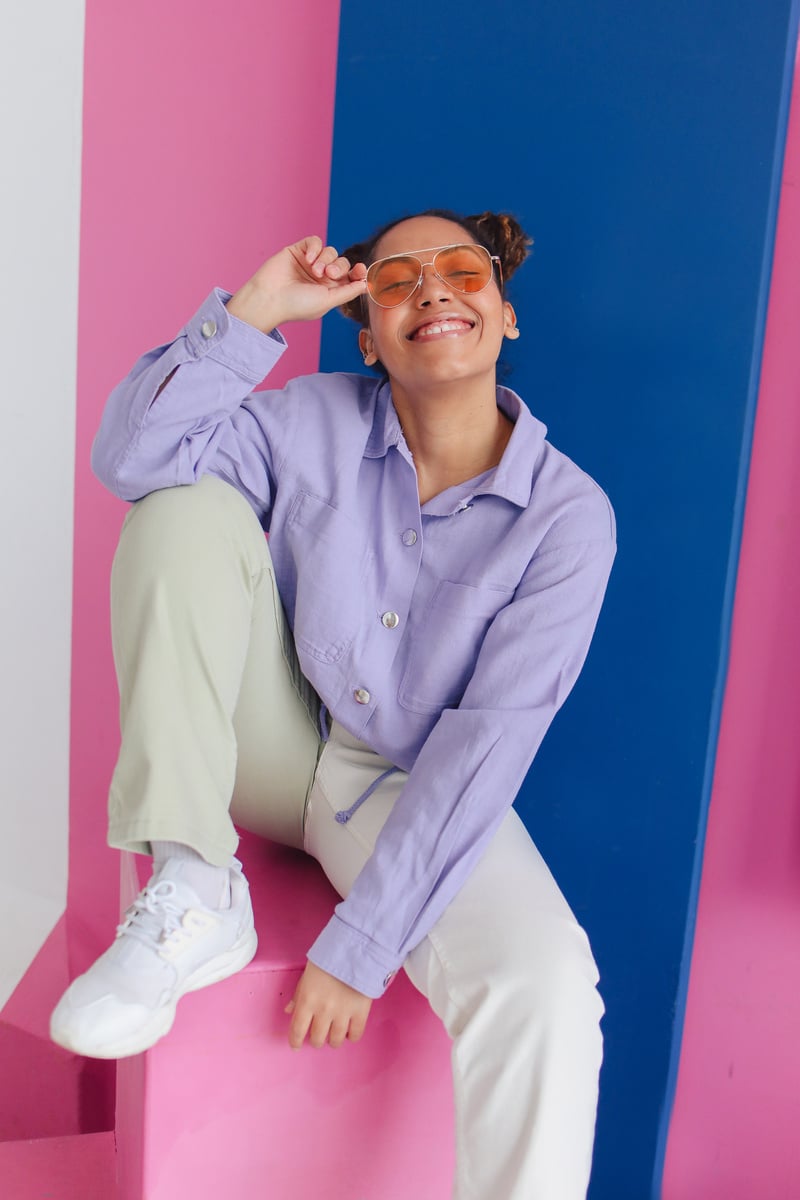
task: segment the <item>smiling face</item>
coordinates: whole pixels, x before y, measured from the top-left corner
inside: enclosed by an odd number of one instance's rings
[[[504,336],[515,336],[515,316],[511,305],[502,299],[496,275],[484,290],[466,295],[436,276],[430,264],[436,247],[475,241],[460,225],[438,217],[414,217],[396,225],[383,236],[375,248],[373,259],[408,253],[417,254],[423,265],[423,282],[410,298],[393,308],[382,308],[368,299],[369,325],[359,334],[359,344],[368,364],[380,359],[394,388],[410,395],[435,385],[468,380],[494,387],[496,364]]]

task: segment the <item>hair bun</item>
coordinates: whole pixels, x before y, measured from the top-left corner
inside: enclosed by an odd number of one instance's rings
[[[495,213],[487,211],[466,218],[479,232],[481,240],[485,241],[501,261],[504,279],[508,280],[525,260],[533,243],[533,239],[524,231],[515,217],[508,213]]]

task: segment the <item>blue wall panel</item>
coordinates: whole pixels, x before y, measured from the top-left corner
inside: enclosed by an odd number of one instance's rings
[[[510,384],[549,427],[551,439],[607,488],[617,511],[621,547],[596,639],[580,683],[550,731],[517,805],[591,937],[604,980],[606,1046],[592,1200],[640,1200],[649,1195],[663,1107],[668,1102],[669,1064],[698,837],[702,837],[727,643],[726,579],[738,545],[740,483],[750,444],[754,366],[761,351],[764,282],[774,219],[774,166],[782,151],[781,103],[786,87],[785,57],[794,22],[793,0],[681,0],[643,5],[640,0],[544,0],[440,7],[412,0],[398,6],[343,0],[329,235],[339,246],[358,239],[389,218],[430,206],[513,210],[536,239],[535,253],[511,285],[523,337],[506,351]],[[350,323],[334,315],[325,323],[322,369],[363,370]]]

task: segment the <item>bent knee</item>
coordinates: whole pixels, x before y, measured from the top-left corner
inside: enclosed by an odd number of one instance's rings
[[[153,491],[134,503],[126,519],[123,530],[156,522],[170,529],[174,527],[186,529],[198,520],[207,521],[234,515],[241,519],[243,514],[250,514],[251,519],[255,519],[255,514],[246,500],[232,485],[214,476],[205,475],[192,484],[177,485]]]
[[[152,492],[134,504],[124,522],[114,564],[115,571],[134,563],[137,571],[156,572],[184,571],[200,557],[207,561],[220,553],[229,559],[244,556],[256,570],[268,557],[266,541],[256,515],[246,500],[231,484],[212,476],[204,476],[194,484],[171,487]]]
[[[599,974],[586,932],[573,920],[561,922],[545,936],[539,935],[526,939],[517,937],[509,944],[500,943],[494,964],[485,982],[491,990],[500,991],[506,998],[507,1019],[513,1023],[527,1019],[535,1012],[542,1021],[556,1025],[575,1020],[583,1024],[598,1024],[605,1010],[598,988]]]

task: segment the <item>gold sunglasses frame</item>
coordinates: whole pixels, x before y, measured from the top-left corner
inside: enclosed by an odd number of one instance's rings
[[[487,248],[479,243],[465,243],[461,242],[423,249],[417,252],[400,253],[379,259],[370,264],[367,270],[367,298],[378,307],[389,309],[399,306],[412,298],[424,281],[424,266],[431,266],[435,275],[446,287],[451,288],[460,295],[477,295],[488,287],[494,276],[494,269],[496,264],[499,285],[502,292],[502,265],[499,256],[491,254]],[[485,284],[480,288],[470,291],[463,291],[446,279],[436,268],[436,259],[441,252],[462,247],[479,250],[487,255],[490,263],[490,274]],[[407,296],[393,304],[385,304],[375,298],[370,287],[370,274],[374,268],[394,259],[415,259],[419,265],[419,275],[416,283]],[[422,262],[418,255],[433,253],[433,258],[428,262]]]

